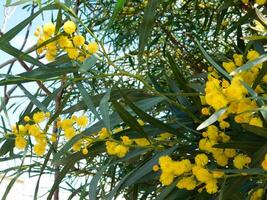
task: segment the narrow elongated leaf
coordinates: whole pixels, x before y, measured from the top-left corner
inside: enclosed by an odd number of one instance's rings
[[[121,104],[115,101],[112,101],[112,103],[116,111],[117,111],[121,118],[131,129],[136,131],[142,137],[144,137],[150,140],[146,133],[145,133],[143,129],[132,115],[120,105]]]
[[[195,38],[195,41],[200,49],[202,53],[209,63],[219,72],[229,80],[233,79],[232,78],[219,64],[217,64],[205,50],[201,45],[199,41]]]
[[[96,63],[96,61],[100,58],[96,55],[98,54],[94,54],[89,57],[89,58],[85,60],[79,69],[79,71],[83,73],[86,72],[92,68]]]
[[[260,64],[266,61],[267,61],[267,54],[264,54],[262,55],[258,58],[252,61],[248,61],[247,63],[231,72],[230,75],[233,76],[234,76],[244,71],[246,71],[250,69],[258,64]]]
[[[227,108],[223,108],[217,111],[213,114],[206,120],[197,127],[197,129],[198,131],[203,129],[217,121],[217,119],[221,116],[226,112]]]
[[[42,111],[44,112],[48,112],[47,106],[46,108],[36,97],[35,97],[23,86],[20,84],[18,84],[19,87],[30,100]]]
[[[96,109],[90,96],[87,92],[83,85],[82,86],[82,82],[81,84],[80,82],[76,84],[78,89],[80,92],[83,98],[83,100],[90,111],[91,111],[100,121],[101,119]]]
[[[100,102],[99,109],[101,113],[102,117],[104,123],[106,128],[107,128],[109,131],[111,127],[110,126],[109,110],[109,104],[110,94],[110,90],[108,90],[106,94],[103,97]]]
[[[142,61],[142,57],[150,35],[153,27],[154,20],[156,12],[157,4],[160,3],[160,0],[149,0],[144,12],[144,16],[140,27],[139,34],[139,49],[138,58],[140,63]]]
[[[7,197],[14,184],[15,184],[17,180],[23,173],[24,172],[21,172],[17,173],[17,174],[9,183],[3,195],[1,200],[6,200]]]
[[[91,181],[89,187],[89,199],[92,200],[96,200],[97,198],[97,185],[102,175],[105,171],[109,165],[109,163],[105,165],[99,170],[98,171],[94,176]]]
[[[8,54],[12,56],[13,56],[19,60],[22,60],[30,63],[40,67],[45,67],[45,65],[44,64],[40,62],[36,59],[29,55],[25,54],[21,51],[16,48],[15,48],[8,43],[2,43],[2,45],[0,41],[0,49],[2,50]]]

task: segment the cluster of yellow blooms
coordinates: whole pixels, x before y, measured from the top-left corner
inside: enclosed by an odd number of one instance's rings
[[[160,178],[161,183],[166,186],[174,182],[174,178],[178,177],[178,181],[176,186],[180,189],[193,190],[198,186],[203,185],[199,190],[200,192],[205,188],[208,193],[212,194],[217,192],[218,188],[218,183],[217,179],[224,177],[224,173],[219,171],[214,170],[214,171],[207,169],[206,166],[208,164],[209,160],[206,154],[198,154],[195,158],[195,164],[191,163],[189,159],[185,159],[180,161],[176,161],[172,160],[172,158],[168,156],[164,156],[160,157],[159,162],[159,166],[157,165],[153,166],[153,170],[157,172],[160,168],[162,172]]]
[[[227,110],[218,120],[220,123],[220,127],[224,129],[230,127],[229,123],[225,121],[230,114],[235,115],[235,121],[238,123],[248,123],[251,125],[262,127],[263,123],[262,121],[255,111],[258,107],[256,101],[248,97],[247,98],[248,91],[243,85],[241,81],[251,86],[256,78],[262,65],[263,64],[259,64],[246,71],[244,71],[234,76],[230,82],[224,79],[220,80],[220,78],[215,71],[209,74],[208,79],[206,83],[205,93],[202,103],[211,106],[202,108],[202,114],[207,115],[211,115],[210,110],[214,110],[216,111],[220,109],[228,106]],[[223,67],[230,73],[238,67],[242,66],[244,62],[243,55],[234,54],[233,61],[223,63]],[[246,56],[249,61],[252,61],[256,59],[261,55],[257,52],[253,50],[248,52],[247,56]],[[258,85],[255,90],[259,95],[265,91]],[[267,75],[265,75],[262,81],[267,84]]]
[[[12,128],[12,132],[15,136],[15,147],[21,150],[25,149],[29,137],[33,137],[35,141],[35,144],[33,149],[36,155],[41,156],[45,153],[46,148],[47,144],[47,138],[46,131],[41,128],[40,124],[50,117],[50,113],[48,111],[47,113],[41,112],[36,112],[38,113],[34,113],[32,119],[28,116],[24,116],[24,121],[27,123],[24,125],[14,125]]]
[[[98,51],[98,46],[96,42],[92,42],[88,43],[82,35],[76,33],[76,28],[77,30],[76,24],[72,21],[66,21],[63,26],[63,31],[57,33],[55,32],[56,26],[51,22],[45,24],[42,28],[38,27],[34,35],[38,37],[37,46],[43,45],[42,44],[50,39],[52,41],[36,50],[39,55],[45,51],[45,56],[48,61],[53,61],[57,55],[63,51],[65,51],[70,59],[75,60],[82,62],[87,58]]]
[[[259,5],[264,5],[266,2],[266,0],[255,0],[255,4],[256,3]],[[248,4],[249,2],[249,0],[242,0],[243,3]]]

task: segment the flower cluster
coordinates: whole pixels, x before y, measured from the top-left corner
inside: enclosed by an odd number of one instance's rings
[[[56,25],[51,22],[45,24],[42,28],[38,27],[35,34],[38,38],[37,45],[41,47],[36,50],[38,54],[45,52],[45,56],[48,61],[53,61],[57,55],[63,51],[67,53],[68,57],[73,60],[76,60],[81,62],[92,55],[98,51],[98,46],[96,42],[89,42],[91,43],[86,42],[85,37],[77,33],[76,30],[77,29],[76,24],[72,21],[66,21],[63,26],[63,30],[56,32]]]
[[[250,197],[250,200],[261,200],[264,194],[264,189],[262,188],[258,188],[257,190],[253,191],[253,192]]]
[[[255,3],[259,4],[257,5],[262,5],[266,4],[266,0],[255,0]],[[248,4],[249,2],[249,0],[243,0],[241,1],[245,4]]]
[[[45,153],[46,148],[48,139],[47,140],[47,135],[46,130],[41,128],[40,124],[50,117],[50,113],[48,111],[47,113],[41,112],[36,112],[38,113],[34,113],[32,119],[28,116],[24,116],[24,120],[26,123],[25,125],[19,124],[21,125],[14,125],[12,128],[12,132],[15,136],[15,147],[21,150],[25,149],[27,142],[30,137],[34,137],[35,144],[33,149],[36,155],[41,156]]]
[[[229,123],[225,121],[229,115],[235,115],[235,121],[238,123],[248,123],[251,125],[262,127],[263,126],[263,122],[255,111],[258,107],[256,101],[248,97],[248,92],[242,83],[243,82],[251,87],[258,74],[262,64],[258,64],[248,70],[235,75],[234,76],[231,81],[226,80],[219,77],[219,76],[215,71],[209,74],[205,89],[205,98],[203,104],[209,105],[211,107],[204,107],[201,112],[206,115],[211,114],[210,110],[216,111],[223,108],[227,107],[227,111],[218,119],[221,128],[229,128]],[[243,55],[234,54],[233,61],[223,63],[223,67],[230,73],[238,67],[243,65],[244,61]],[[248,52],[247,56],[248,61],[252,61],[256,59],[260,56],[258,52],[253,50]],[[259,94],[264,92],[264,91],[259,84],[254,91]],[[266,74],[262,81],[265,82],[267,78]]]
[[[201,186],[200,191],[205,188],[208,193],[212,194],[217,192],[218,188],[218,183],[217,179],[224,177],[224,173],[219,171],[214,170],[214,171],[208,169],[206,166],[208,164],[209,160],[206,154],[198,154],[195,158],[195,163],[193,164],[190,160],[186,159],[180,161],[176,161],[172,160],[172,158],[168,156],[164,156],[160,157],[159,162],[160,168],[162,172],[160,176],[160,182],[164,185],[169,185],[174,182],[174,178],[178,177],[178,181],[176,186],[180,189],[193,190],[198,186]],[[153,167],[154,172],[155,171],[159,170],[159,166],[158,168],[157,165]]]

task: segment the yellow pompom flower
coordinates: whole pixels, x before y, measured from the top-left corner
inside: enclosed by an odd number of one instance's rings
[[[108,154],[111,155],[115,155],[116,154],[116,150],[115,149],[117,145],[117,143],[109,141],[108,141],[104,144],[106,144],[106,149]]]
[[[33,117],[33,121],[36,123],[40,123],[44,121],[45,119],[45,113],[43,112],[36,112],[38,113],[34,113]]]
[[[235,65],[239,67],[243,65],[243,55],[239,54],[234,54],[233,56],[235,64]]]
[[[76,28],[76,24],[72,21],[68,20],[70,21],[66,21],[63,26],[63,30],[68,34],[71,34],[75,32]]]
[[[121,139],[123,144],[126,145],[130,145],[134,142],[127,136],[122,136]]]
[[[210,112],[208,107],[205,107],[201,109],[201,113],[204,115],[210,115]]]
[[[72,127],[73,123],[73,120],[69,119],[65,119],[61,121],[60,122],[58,128],[60,127],[64,130],[68,128]]]
[[[27,142],[25,138],[20,136],[17,136],[15,139],[15,147],[22,150],[25,149]]]
[[[154,172],[160,171],[158,170],[160,169],[158,165],[153,165],[153,168],[152,168]]]
[[[90,54],[93,54],[97,52],[98,50],[98,44],[96,42],[92,42],[87,45],[87,49]]]
[[[234,166],[238,169],[242,169],[251,162],[251,158],[243,154],[239,154],[236,156],[235,157],[233,161]]]
[[[260,55],[257,51],[253,50],[252,50],[250,51],[249,51],[247,55],[247,59],[250,61],[257,59]]]
[[[29,122],[31,120],[29,116],[25,116],[24,119],[25,122]]]
[[[51,22],[47,23],[43,26],[43,31],[45,35],[49,37],[52,36],[55,32],[55,25]]]
[[[222,64],[225,69],[228,73],[230,73],[236,69],[236,67],[235,63],[231,61],[232,62],[223,62]]]
[[[209,171],[207,169],[203,168],[199,168],[199,169],[193,172],[196,177],[198,181],[203,182],[207,182],[212,179],[213,179],[213,177],[211,173],[209,173]]]
[[[264,5],[266,2],[266,0],[256,0],[256,3],[259,5]]]
[[[120,144],[116,146],[115,149],[116,155],[120,158],[125,157],[125,156],[128,152],[129,151],[129,147],[127,147],[123,145],[120,145]]]
[[[228,157],[228,158],[232,158],[236,156],[236,150],[234,149],[225,149],[224,151],[224,155]]]
[[[99,139],[103,140],[104,139],[108,138],[110,135],[107,129],[108,128],[102,128],[99,132]]]
[[[77,35],[73,37],[73,44],[77,47],[82,46],[84,44],[85,40],[85,38],[81,35]]]
[[[64,130],[64,132],[65,138],[69,140],[70,139],[75,136],[76,132],[74,128],[72,127],[70,127]]]
[[[248,4],[249,0],[243,0],[241,1],[245,4]]]
[[[173,182],[174,178],[174,175],[170,173],[166,173],[165,171],[165,173],[163,172],[160,177],[160,181],[164,186],[168,186],[169,185]]]
[[[46,144],[40,143],[38,143],[34,145],[34,149],[33,149],[36,155],[39,156],[43,156],[45,152]]]
[[[88,149],[87,148],[83,148],[82,151],[82,152],[83,155],[87,155],[88,153]]]
[[[208,158],[206,154],[199,154],[195,157],[195,161],[196,165],[203,166],[207,165],[208,161]]]
[[[73,48],[69,49],[66,50],[66,51],[68,55],[68,56],[70,59],[74,59],[75,60],[79,55],[79,51],[77,49]]]
[[[177,185],[176,185],[179,189],[194,190],[196,186],[196,182],[193,176],[189,177],[185,177],[178,181]]]
[[[217,178],[222,178],[224,176],[224,172],[218,171],[213,171],[212,173],[214,178],[219,179]]]
[[[212,194],[216,193],[218,190],[217,182],[216,179],[212,179],[212,180],[207,182],[205,187],[207,192],[207,193]]]
[[[50,139],[51,142],[54,143],[57,141],[57,135],[54,133],[53,133]]]
[[[88,125],[88,118],[84,115],[82,116],[77,118],[76,121],[77,125],[83,128],[86,127],[87,123]]]

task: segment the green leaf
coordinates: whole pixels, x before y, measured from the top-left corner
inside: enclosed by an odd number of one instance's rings
[[[117,0],[117,2],[112,13],[112,15],[109,21],[109,23],[107,27],[107,31],[106,29],[104,36],[106,35],[106,33],[110,28],[113,24],[115,19],[116,19],[118,15],[124,6],[125,2],[125,0]]]
[[[243,124],[242,127],[246,130],[256,135],[263,137],[267,139],[267,128],[254,126],[247,124]]]
[[[178,180],[174,181],[171,185],[165,187],[162,191],[156,198],[155,200],[165,200],[165,199],[176,187],[176,183],[177,185]]]
[[[108,90],[101,100],[100,102],[99,109],[102,116],[102,118],[106,128],[109,130],[111,129],[110,125],[109,110],[109,104],[110,94],[110,90]]]
[[[121,104],[116,101],[113,100],[112,103],[116,111],[117,111],[121,118],[131,129],[136,131],[141,137],[145,137],[146,138],[150,141],[149,137],[147,135],[144,131],[143,129],[134,117],[126,110],[121,106]]]
[[[20,172],[18,173],[17,173],[15,177],[10,181],[7,187],[8,188],[6,188],[1,200],[6,200],[7,197],[14,184],[15,184],[17,180],[23,173],[24,172]]]
[[[82,65],[80,66],[79,71],[83,73],[86,72],[92,68],[96,63],[96,61],[100,58],[96,55],[98,54],[94,54],[92,55],[84,61]]]
[[[267,26],[267,18],[258,10],[260,9],[255,8],[255,11],[257,16],[264,25]]]
[[[36,59],[29,55],[28,55],[21,51],[16,48],[15,48],[8,43],[7,42],[5,43],[1,43],[1,38],[3,37],[0,37],[0,49],[7,53],[8,54],[12,56],[13,56],[19,60],[22,60],[30,63],[40,67],[45,67],[45,65],[44,64],[40,62]],[[4,34],[3,38],[5,36]]]
[[[10,150],[14,148],[15,144],[14,139],[7,139],[1,147],[0,150],[0,157],[4,156],[5,155],[9,152],[10,152]]]
[[[232,78],[219,64],[217,64],[205,50],[201,45],[199,41],[195,38],[195,41],[200,49],[202,53],[209,63],[219,72],[229,80],[233,79]]]
[[[89,110],[100,120],[101,120],[101,119],[96,109],[90,96],[87,92],[82,83],[80,82],[75,84],[78,86],[77,87],[81,94],[83,98],[83,100]]]
[[[101,168],[93,177],[90,183],[89,188],[89,199],[92,200],[96,200],[97,198],[97,185],[102,175],[106,170],[109,165],[109,163],[107,164],[102,167]]]
[[[11,3],[5,5],[8,7],[15,6],[16,6],[27,3],[27,2],[31,2],[33,0],[19,0],[14,3],[10,4]]]
[[[157,119],[149,115],[141,109],[136,106],[122,91],[120,91],[122,95],[125,100],[126,104],[129,105],[130,108],[143,120],[150,123],[152,125],[164,131],[167,131],[176,135],[179,131],[171,127]]]
[[[252,61],[248,61],[247,63],[231,72],[230,75],[233,76],[234,76],[240,73],[248,70],[255,66],[255,65],[260,64],[266,61],[267,61],[267,54],[264,54],[262,55],[258,58]]]
[[[35,81],[44,81],[48,79],[71,73],[74,73],[78,71],[78,67],[68,66],[66,67],[53,67],[53,69],[49,67],[42,68],[38,68],[31,71],[22,73],[14,76],[11,76],[7,78],[0,81],[0,86],[3,85],[15,84],[22,83],[30,82]]]
[[[219,110],[214,113],[206,120],[198,126],[196,130],[198,130],[198,131],[203,129],[207,127],[217,121],[217,119],[221,116],[226,112],[227,108],[223,108]]]
[[[46,106],[45,106],[35,97],[23,86],[20,84],[18,84],[18,86],[24,93],[29,99],[30,100],[42,111],[44,112],[48,112],[48,110]]]
[[[139,33],[139,46],[138,59],[140,63],[142,60],[143,54],[148,41],[148,39],[152,31],[155,16],[156,12],[157,4],[160,3],[160,0],[149,0],[144,12],[144,16],[142,22],[140,26]]]

